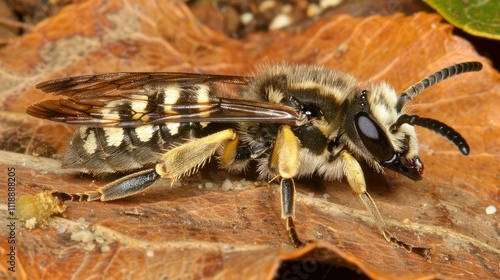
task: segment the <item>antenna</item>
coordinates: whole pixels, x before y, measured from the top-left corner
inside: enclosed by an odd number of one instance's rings
[[[478,71],[482,70],[482,63],[475,61],[470,62],[465,62],[453,65],[442,69],[414,84],[402,92],[400,96],[396,105],[396,110],[399,114],[403,106],[411,100],[422,91],[427,88],[441,81],[453,76],[469,72]]]

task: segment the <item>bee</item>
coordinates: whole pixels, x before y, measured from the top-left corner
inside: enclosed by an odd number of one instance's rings
[[[368,193],[360,162],[365,162],[379,173],[389,169],[416,181],[421,180],[424,166],[418,155],[418,141],[414,126],[424,127],[445,137],[465,155],[469,154],[469,147],[465,139],[454,129],[437,120],[406,114],[404,110],[405,105],[426,88],[455,75],[481,70],[482,66],[480,62],[464,62],[444,68],[412,85],[398,96],[393,88],[385,82],[362,84],[350,74],[318,66],[281,64],[262,66],[254,76],[243,76],[163,72],[123,72],[62,78],[41,83],[36,87],[44,92],[65,97],[57,100],[48,100],[32,105],[26,112],[35,117],[77,126],[63,160],[62,167],[98,176],[121,173],[126,175],[95,190],[79,194],[67,194],[71,200],[108,201],[130,196],[144,191],[161,178],[169,178],[171,182],[194,173],[213,157],[217,157],[220,168],[233,172],[243,172],[251,161],[256,161],[260,179],[280,181],[281,211],[291,243],[296,247],[305,245],[298,235],[294,224],[295,202],[295,178],[317,175],[329,181],[346,177],[351,188],[359,197],[375,221],[378,228],[387,241],[427,257],[429,249],[401,241],[389,232],[372,198]],[[242,87],[242,99],[223,98],[229,84]]]

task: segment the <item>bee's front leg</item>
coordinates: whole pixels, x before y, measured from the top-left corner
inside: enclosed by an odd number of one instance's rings
[[[70,200],[83,200],[92,201],[96,200],[107,201],[127,197],[142,192],[150,187],[160,178],[167,178],[171,179],[171,184],[180,177],[194,173],[198,168],[202,167],[204,163],[218,151],[220,155],[220,161],[225,163],[233,161],[236,156],[239,138],[236,132],[232,129],[227,129],[202,138],[183,144],[168,151],[161,157],[160,161],[154,169],[143,170],[129,175],[114,181],[94,191],[89,191],[82,194],[66,194],[63,196]]]
[[[292,244],[296,247],[300,247],[305,244],[299,238],[295,228],[293,220],[295,215],[295,186],[293,178],[298,173],[299,163],[299,145],[298,141],[290,127],[285,125],[279,129],[269,163],[270,170],[275,170],[281,178],[280,186],[281,196],[281,217],[286,220],[286,227]]]
[[[409,252],[413,252],[428,258],[430,250],[429,248],[421,247],[416,247],[403,241],[401,241],[390,232],[388,230],[375,203],[366,190],[366,184],[362,170],[356,159],[348,152],[344,150],[341,153],[343,164],[344,174],[353,192],[358,195],[365,206],[375,221],[375,223],[387,241],[400,247],[402,247]]]

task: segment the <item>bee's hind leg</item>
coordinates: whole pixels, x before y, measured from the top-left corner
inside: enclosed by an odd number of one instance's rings
[[[152,186],[161,176],[153,169],[148,169],[133,173],[103,186],[93,191],[88,191],[84,193],[77,193],[71,194],[58,191],[52,193],[59,196],[64,200],[79,201],[93,201],[98,200],[105,201],[114,200],[140,193]]]

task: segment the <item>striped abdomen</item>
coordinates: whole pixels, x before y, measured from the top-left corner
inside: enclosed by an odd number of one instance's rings
[[[135,128],[120,128],[116,127],[96,128],[82,127],[74,133],[67,150],[63,163],[63,168],[76,169],[82,172],[97,174],[107,174],[117,172],[128,172],[153,166],[157,161],[161,155],[171,148],[193,138],[197,138],[214,131],[214,128],[209,125],[204,128],[198,123],[166,123],[168,124],[150,125],[146,125]]]

